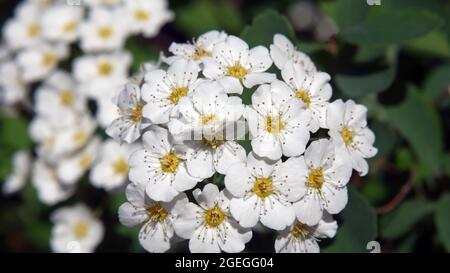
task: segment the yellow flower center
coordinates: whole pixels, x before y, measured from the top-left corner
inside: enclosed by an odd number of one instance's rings
[[[197,61],[204,57],[211,56],[212,54],[212,53],[203,49],[199,47],[196,47],[195,51],[192,57],[193,60]]]
[[[205,145],[210,148],[212,149],[216,149],[223,144],[224,144],[225,141],[224,140],[220,140],[213,138],[214,139],[209,139],[203,138],[202,140],[204,144]]]
[[[76,143],[80,143],[84,142],[87,138],[88,136],[86,132],[82,130],[80,130],[76,131],[73,135],[73,139]]]
[[[73,32],[77,29],[78,25],[76,22],[70,21],[66,23],[65,23],[63,27],[64,32],[71,33],[69,32]]]
[[[103,39],[108,39],[112,36],[113,32],[112,28],[110,26],[106,25],[99,27],[97,31],[98,36],[102,38]]]
[[[119,175],[123,175],[127,173],[128,171],[128,165],[127,161],[122,158],[113,163],[113,168],[115,173]]]
[[[138,9],[134,12],[134,16],[137,21],[143,22],[148,20],[149,18],[150,17],[148,12],[142,9]]]
[[[84,169],[88,168],[92,162],[92,157],[88,154],[84,154],[80,157],[79,161],[79,165]]]
[[[55,54],[51,52],[44,52],[42,56],[42,65],[45,66],[53,66],[56,62],[57,59]]]
[[[166,173],[175,173],[180,163],[180,160],[175,153],[171,152],[160,158],[160,163],[162,171]]]
[[[276,134],[280,132],[284,129],[284,125],[282,121],[280,116],[275,117],[273,116],[268,116],[267,115],[266,120],[265,128],[267,132]]]
[[[169,101],[173,104],[177,104],[181,98],[187,95],[188,93],[188,88],[186,87],[177,87],[172,89],[170,94],[168,98]]]
[[[214,114],[211,114],[207,115],[203,115],[201,118],[201,123],[202,125],[206,125],[213,121],[217,120],[217,116]]]
[[[161,205],[157,203],[149,207],[148,207],[146,211],[151,220],[155,222],[161,222],[165,221],[169,214],[167,212]]]
[[[29,37],[35,37],[38,33],[39,35],[40,30],[40,26],[36,23],[32,23],[28,25],[27,29],[27,33]]]
[[[345,127],[340,131],[343,140],[346,145],[350,145],[353,141],[354,135],[355,137],[355,132],[352,130],[346,127]]]
[[[269,196],[273,193],[273,183],[271,178],[256,178],[256,179],[253,186],[253,191],[256,195],[262,199],[263,199]]]
[[[98,63],[97,66],[98,73],[103,76],[107,76],[111,74],[113,69],[113,68],[110,62],[106,61],[102,61]]]
[[[303,101],[303,102],[307,108],[310,106],[311,102],[311,98],[308,91],[304,90],[299,90],[295,92],[295,96],[299,99]]]
[[[247,69],[238,63],[236,63],[236,64],[227,68],[227,75],[230,76],[240,79],[240,80],[246,76],[248,72]]]
[[[322,186],[325,181],[322,169],[321,168],[317,168],[310,171],[307,180],[307,187],[314,188],[320,190]]]
[[[87,224],[83,222],[80,222],[76,224],[73,230],[74,235],[76,239],[82,239],[87,236],[88,232],[89,229]]]
[[[73,105],[74,97],[74,96],[71,90],[63,90],[62,92],[61,90],[59,97],[60,95],[60,103],[64,106],[68,107]]]
[[[137,123],[141,120],[142,116],[143,105],[141,103],[137,103],[134,108],[131,109],[130,114],[130,119],[135,123]]]
[[[204,214],[204,219],[207,226],[214,228],[218,227],[225,219],[225,213],[221,210],[217,204],[213,207],[213,208],[206,210]]]
[[[296,223],[294,227],[292,229],[290,233],[293,237],[298,238],[304,238],[308,235],[310,231],[309,232],[309,228],[306,224],[300,223]]]

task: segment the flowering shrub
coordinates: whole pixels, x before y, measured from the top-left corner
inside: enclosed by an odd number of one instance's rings
[[[373,157],[378,150],[372,146],[376,137],[367,126],[366,116],[367,108],[352,101],[330,100],[332,93],[329,74],[318,71],[308,55],[296,50],[291,41],[281,34],[275,34],[270,50],[263,46],[249,47],[247,43],[238,37],[217,31],[210,31],[198,37],[194,44],[171,44],[169,51],[174,55],[163,59],[168,64],[141,73],[127,84],[118,97],[119,117],[107,128],[107,133],[120,142],[132,143],[141,137],[143,148],[133,153],[129,160],[129,184],[126,191],[128,201],[119,208],[119,220],[126,226],[142,225],[139,234],[140,244],[150,252],[168,251],[174,235],[189,240],[190,252],[241,252],[252,237],[252,229],[258,224],[280,232],[274,244],[276,252],[319,252],[318,238],[334,237],[338,226],[332,215],[339,213],[347,204],[347,185],[353,169],[366,176],[368,170],[367,158]],[[241,95],[251,92],[251,104],[243,105]],[[248,154],[240,142],[251,141],[251,148]],[[195,202],[189,202],[186,193],[192,196]],[[274,62],[277,69],[268,72]],[[245,139],[247,130],[250,140]]]

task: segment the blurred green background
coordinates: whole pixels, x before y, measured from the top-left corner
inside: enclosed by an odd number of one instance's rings
[[[143,62],[156,59],[160,50],[166,50],[172,41],[183,42],[212,29],[222,29],[231,34],[239,35],[252,46],[259,44],[270,45],[274,33],[282,33],[295,40],[298,49],[307,53],[320,69],[332,75],[333,98],[352,99],[367,106],[370,127],[375,133],[379,154],[370,161],[370,172],[366,177],[353,176],[350,185],[349,204],[338,217],[339,227],[336,238],[321,242],[322,252],[367,252],[366,243],[375,239],[380,243],[382,252],[450,252],[450,53],[450,0],[381,0],[381,5],[368,5],[366,0],[308,1],[282,0],[170,0],[170,6],[176,13],[175,21],[165,26],[157,37],[148,39],[134,37],[128,40],[126,47],[134,54],[133,71]],[[34,188],[28,183],[23,191],[11,197],[0,197],[0,252],[34,251],[41,252],[49,251],[48,243],[51,225],[48,216],[56,208],[43,206],[37,198]],[[84,179],[73,197],[55,207],[84,201],[97,211],[106,226],[106,236],[97,250],[103,252],[143,252],[137,240],[137,230],[122,227],[117,219],[117,209],[125,200],[123,191],[110,194],[92,187],[88,180]],[[0,181],[10,172],[10,158],[14,151],[34,146],[27,136],[27,126],[33,114],[24,110],[22,118],[9,115],[2,111],[0,115]],[[255,235],[247,251],[273,251],[273,232]],[[1,0],[0,5],[1,26],[12,13],[17,1]],[[174,251],[186,249],[185,243],[180,243]]]

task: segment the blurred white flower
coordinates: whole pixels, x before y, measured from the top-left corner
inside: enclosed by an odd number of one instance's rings
[[[129,184],[126,189],[127,202],[120,206],[118,214],[120,222],[127,227],[142,225],[139,234],[139,241],[143,248],[150,252],[166,252],[170,247],[171,242],[174,238],[174,234],[173,223],[178,217],[188,204],[187,196],[183,193],[174,198],[171,202],[167,203],[157,202],[148,197],[145,193],[145,188],[141,185]]]
[[[142,33],[146,37],[152,37],[156,35],[159,31],[163,25],[170,21],[174,18],[174,14],[168,9],[168,0],[135,0],[133,1],[125,1],[125,7],[124,7],[131,31],[134,33]]]
[[[90,11],[88,19],[81,24],[81,48],[87,52],[93,52],[117,50],[124,48],[124,43],[129,33],[129,23],[125,17],[124,9],[120,8],[109,9],[105,8],[95,8]]]
[[[294,46],[291,41],[281,34],[275,34],[273,39],[273,43],[270,47],[270,54],[275,64],[280,70],[284,69],[285,65],[289,60],[296,64],[300,65],[305,71],[310,72],[315,72],[316,68],[309,56],[302,52],[297,50]]]
[[[228,36],[225,32],[213,30],[205,33],[201,35],[191,43],[172,43],[169,48],[170,52],[176,56],[169,57],[164,60],[170,64],[181,57],[181,58],[185,58],[190,59],[199,63],[203,60],[204,57],[208,57],[212,56],[212,51],[214,47],[217,43],[223,42]]]
[[[198,188],[193,191],[193,195],[198,204],[191,203],[186,204],[185,208],[179,217],[174,223],[175,232],[179,236],[189,240],[189,248],[191,252],[196,253],[200,252],[207,253],[218,253],[222,251],[234,253],[243,251],[247,242],[252,238],[252,233],[251,229],[241,227],[229,214],[229,209],[230,199],[224,191],[220,191],[216,185],[211,184],[207,184],[202,191]]]
[[[194,61],[183,59],[179,59],[170,65],[167,72],[160,69],[151,71],[145,75],[145,81],[142,87],[142,99],[147,103],[143,108],[143,116],[149,119],[154,124],[160,124],[167,123],[171,115],[174,116],[177,114],[177,107],[178,103],[182,97],[188,96],[199,82],[197,79],[198,73],[200,69]]]
[[[203,73],[207,78],[217,80],[225,89],[227,93],[236,93],[241,94],[243,90],[243,86],[250,88],[258,84],[268,83],[273,81],[277,77],[273,74],[265,72],[273,63],[268,50],[262,46],[257,46],[251,49],[246,42],[236,36],[230,35],[223,41],[214,46],[211,57],[203,57],[204,68]]]
[[[19,68],[16,62],[8,60],[0,63],[0,105],[11,105],[23,101],[28,93],[28,89],[21,77],[21,73]]]
[[[298,197],[302,198],[294,203],[293,206],[298,220],[303,223],[311,226],[317,224],[325,211],[331,214],[337,214],[346,206],[348,198],[346,185],[350,178],[352,172],[350,160],[346,155],[336,153],[334,144],[331,140],[325,139],[321,139],[311,143],[305,152],[305,156],[289,158],[283,165],[288,169],[295,170],[290,178],[290,182],[299,184],[300,190]]]
[[[68,53],[68,49],[66,45],[62,44],[56,44],[52,45],[50,44],[42,43],[25,49],[19,52],[17,56],[17,62],[22,72],[22,77],[25,82],[33,82],[44,79],[47,76],[57,67],[59,61],[67,57]]]
[[[79,92],[78,87],[71,75],[66,72],[61,70],[57,70],[51,74],[37,90],[35,94],[35,105],[36,113],[41,117],[48,120],[52,123],[66,126],[73,125],[79,121],[79,117],[87,111],[87,102],[85,96]]]
[[[262,158],[257,157],[254,153],[250,153],[245,163],[240,162],[235,164],[230,167],[225,177],[225,187],[234,197],[230,203],[230,208],[231,214],[238,222],[242,227],[254,227],[259,220],[264,226],[277,230],[281,230],[292,224],[295,218],[295,214],[290,202],[298,198],[299,186],[291,181],[290,179],[296,171],[295,169],[286,169],[281,167],[282,161],[268,161]]]
[[[288,157],[301,155],[304,151],[310,136],[308,129],[311,119],[311,113],[305,110],[302,102],[297,99],[291,97],[291,91],[285,84],[277,80],[270,85],[261,85],[252,95],[252,106],[247,106],[245,116],[248,122],[252,148],[258,156],[267,157],[272,160],[277,160],[283,155]]]
[[[50,245],[53,251],[59,253],[89,253],[94,251],[103,238],[104,234],[104,227],[102,223],[86,205],[82,204],[78,204],[73,206],[60,208],[53,212],[51,216],[51,220],[54,225],[51,232]]]
[[[15,193],[23,188],[29,177],[30,170],[31,166],[31,155],[29,151],[25,150],[20,150],[15,152],[13,156],[12,165],[12,170],[11,174],[6,177],[4,182],[2,188],[4,194],[11,194]]]
[[[116,95],[116,93],[125,83],[128,76],[128,72],[131,62],[131,55],[125,51],[118,51],[111,53],[105,53],[94,55],[85,55],[76,59],[73,66],[74,75],[75,79],[79,81],[80,85],[80,91],[85,93],[88,97],[101,99],[112,98]]]
[[[37,5],[31,2],[23,2],[18,5],[14,13],[14,17],[6,21],[6,22],[3,28],[3,36],[6,42],[10,48],[15,50],[28,47],[32,47],[41,42],[42,40],[42,30],[41,23],[42,9]]]
[[[125,184],[128,177],[128,160],[132,152],[136,151],[139,147],[136,145],[122,145],[112,140],[107,140],[102,144],[97,161],[93,166],[90,175],[90,180],[93,185],[97,187],[103,188],[108,191],[115,189]]]
[[[129,174],[129,178],[133,183],[145,185],[147,195],[154,200],[168,202],[180,193],[193,188],[201,179],[190,176],[186,170],[184,151],[179,150],[180,145],[174,145],[173,140],[166,129],[156,126],[152,126],[142,137],[144,148],[133,153],[130,158],[129,163],[130,170]]]
[[[371,130],[367,127],[367,122],[366,118],[367,110],[365,106],[356,104],[351,100],[346,101],[345,104],[340,98],[329,105],[327,111],[327,123],[329,130],[329,135],[333,140],[338,150],[344,153],[344,155],[351,159],[352,166],[362,177],[368,173],[368,164],[365,159],[375,156],[378,150],[373,145],[375,140],[375,136]]]
[[[54,205],[69,198],[73,194],[75,189],[73,185],[65,185],[61,183],[57,176],[55,167],[48,164],[42,159],[37,159],[34,163],[32,171],[31,181],[34,187],[36,188],[38,197],[41,202],[49,206]]]
[[[118,7],[124,0],[83,0],[83,4],[84,3],[91,8],[106,7],[110,7],[108,8],[114,7]],[[127,1],[129,0],[126,0]]]
[[[97,137],[95,137],[79,152],[74,155],[67,157],[61,159],[58,163],[57,170],[57,174],[62,183],[68,185],[72,185],[79,181],[79,180],[89,169],[94,163],[98,156],[98,152],[100,144],[100,139]]]
[[[291,90],[291,96],[296,98],[302,101],[306,109],[311,113],[312,119],[309,128],[311,132],[316,132],[321,127],[326,127],[326,108],[332,95],[332,89],[329,83],[331,78],[327,73],[321,72],[308,72],[300,65],[289,60],[285,65],[281,72],[282,78],[289,86]]]
[[[278,253],[320,253],[320,248],[317,242],[321,239],[326,238],[332,238],[335,236],[337,228],[337,222],[329,215],[324,213],[324,216],[317,225],[309,226],[296,220],[293,225],[286,229],[280,232],[275,241],[275,251]]]
[[[137,140],[141,135],[141,131],[151,124],[145,121],[144,121],[142,115],[144,104],[141,98],[141,91],[139,85],[131,81],[124,86],[115,99],[118,110],[118,117],[110,124],[106,130],[107,134],[118,142],[122,142],[131,143]]]
[[[46,9],[43,14],[42,19],[42,28],[43,36],[47,39],[51,41],[60,42],[72,42],[78,39],[80,33],[79,29],[83,18],[83,11],[82,7],[75,6],[71,6],[66,4],[55,4]]]
[[[240,98],[235,96],[228,97],[221,85],[213,81],[204,81],[196,87],[191,97],[185,97],[181,99],[178,106],[181,114],[180,118],[171,120],[168,126],[170,131],[178,139],[183,140],[185,145],[189,148],[186,164],[190,174],[196,177],[205,178],[211,177],[215,171],[225,174],[229,166],[234,163],[245,159],[245,149],[233,140],[236,139],[235,130],[231,130],[227,131],[226,128],[234,128],[234,124],[241,118],[244,110],[244,106]],[[245,130],[239,130],[244,132],[245,135]]]

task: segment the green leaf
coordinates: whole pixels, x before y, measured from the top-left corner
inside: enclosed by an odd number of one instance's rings
[[[426,10],[412,9],[408,10],[392,9],[383,9],[378,12],[373,12],[360,23],[342,30],[341,35],[345,40],[352,43],[369,45],[399,43],[425,35],[437,27],[441,22],[440,17]]]
[[[450,219],[449,215],[450,207],[450,194],[446,192],[440,199],[437,206],[435,217],[435,221],[439,238],[445,248],[447,252],[450,252]]]
[[[343,0],[339,0],[334,4],[336,4],[334,12],[334,18],[333,18],[341,31],[345,31],[348,28],[358,24],[363,21],[366,17],[369,10],[369,6],[365,1]]]
[[[386,239],[395,239],[400,237],[413,229],[413,228],[419,221],[432,212],[434,208],[433,204],[425,200],[417,199],[415,200],[409,200],[404,202],[398,207],[391,212],[383,216],[380,221],[381,225],[381,236]]]
[[[438,114],[434,108],[417,91],[414,87],[410,87],[407,98],[400,105],[386,108],[388,119],[393,126],[396,127],[413,148],[421,163],[426,165],[430,169],[431,173],[437,173],[441,166],[442,155],[443,147],[442,130]]]
[[[348,187],[349,193],[349,198],[347,207],[341,212],[340,216],[342,220],[342,224],[338,229],[334,243],[323,249],[323,252],[367,252],[366,246],[368,242],[375,240],[377,232],[377,223],[375,212],[363,195],[362,195],[355,189],[351,186]]]
[[[138,72],[144,62],[157,61],[159,57],[159,52],[156,48],[147,45],[143,46],[145,43],[136,37],[128,40],[126,44],[126,49],[130,51],[133,59],[132,61],[132,65],[131,69],[133,74]]]
[[[374,146],[378,148],[378,152],[375,158],[380,158],[389,156],[390,153],[395,144],[396,136],[392,128],[387,124],[377,121],[373,121],[370,126],[376,136],[375,142]]]
[[[256,16],[252,23],[252,25],[245,27],[241,34],[241,38],[245,40],[249,45],[251,47],[262,45],[268,47],[272,44],[273,40],[273,36],[278,33],[282,34],[293,41],[295,40],[295,35],[292,27],[289,22],[286,18],[275,11],[269,9]]]
[[[363,45],[359,47],[358,47],[357,51],[354,57],[354,61],[358,63],[369,62],[381,57],[385,54],[387,49],[386,46],[379,46]]]
[[[377,72],[365,75],[356,76],[344,75],[336,75],[336,83],[339,88],[342,92],[350,97],[354,98],[363,96],[371,94],[375,94],[383,91],[387,89],[392,83],[395,77],[395,69],[393,67]]]
[[[426,54],[439,57],[448,58],[450,57],[450,46],[447,35],[444,31],[440,30],[435,30],[425,35],[415,39],[407,43],[404,47],[408,50],[413,51],[417,54]]]
[[[31,140],[28,135],[28,123],[25,119],[19,118],[4,117],[0,117],[0,147],[3,149],[7,149],[11,151],[22,149],[26,149],[31,148],[32,144]]]
[[[208,31],[216,29],[224,30],[230,33],[237,33],[241,30],[244,23],[243,19],[238,9],[235,8],[230,1],[220,1],[198,0],[196,1],[191,1],[189,4],[180,6],[176,11],[177,14],[175,23],[177,27],[192,36],[198,36]]]
[[[441,99],[448,96],[446,91],[450,84],[450,64],[445,64],[433,70],[427,78],[424,87],[424,93],[427,98],[431,100]]]

